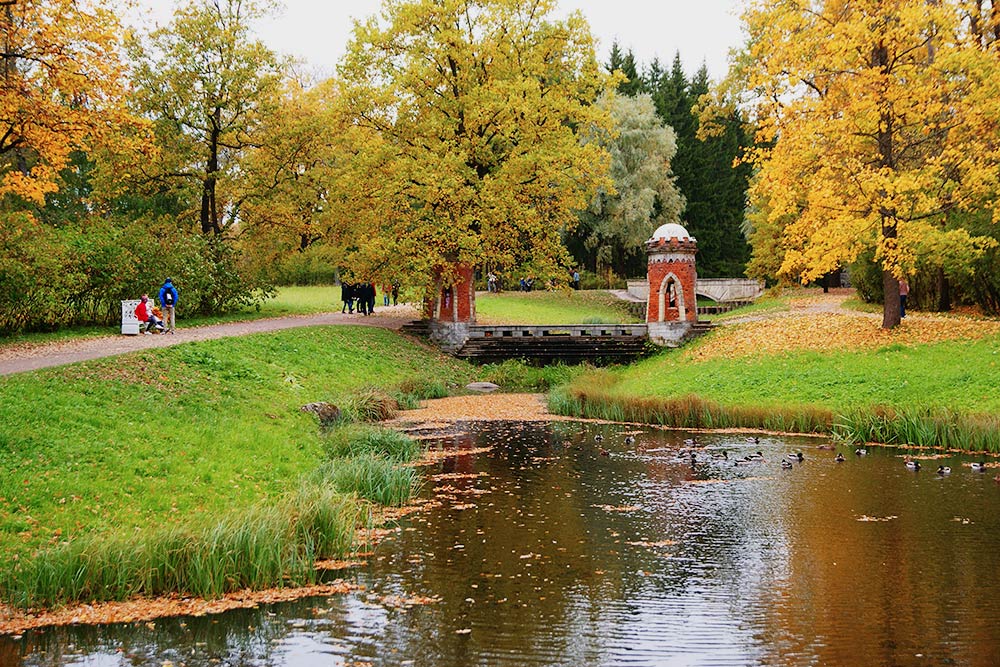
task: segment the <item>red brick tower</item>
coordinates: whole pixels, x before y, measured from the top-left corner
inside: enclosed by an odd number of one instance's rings
[[[425,314],[430,322],[431,338],[437,342],[445,349],[460,349],[467,339],[469,328],[476,322],[474,271],[470,266],[461,265],[456,268],[457,278],[454,284],[442,287],[436,297],[425,302]]]
[[[669,223],[658,228],[647,243],[649,293],[646,318],[651,340],[662,345],[678,345],[691,330],[692,325],[698,321],[696,291],[697,279],[695,257],[697,250],[697,241],[679,224]]]

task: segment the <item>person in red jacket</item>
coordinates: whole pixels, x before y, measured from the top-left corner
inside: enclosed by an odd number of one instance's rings
[[[142,330],[142,324],[146,325],[145,331],[142,331],[143,334],[151,334],[156,325],[156,319],[152,312],[152,309],[149,303],[148,295],[143,294],[141,299],[135,310],[135,314],[140,323],[140,330]]]

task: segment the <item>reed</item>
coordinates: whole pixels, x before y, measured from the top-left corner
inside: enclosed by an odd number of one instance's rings
[[[87,536],[43,551],[3,571],[0,581],[0,592],[6,601],[21,608],[58,605],[78,601],[106,601],[176,593],[210,598],[249,587],[258,589],[314,582],[316,559],[342,557],[351,551],[356,528],[371,522],[367,507],[331,488],[317,485],[299,489],[272,506],[257,506],[228,515],[205,527],[171,527],[138,535]]]
[[[351,458],[332,461],[321,468],[316,475],[323,484],[328,484],[341,493],[351,494],[385,506],[399,507],[406,503],[416,492],[419,486],[419,475],[414,468],[400,466],[379,456],[371,454],[366,454]]]
[[[1000,416],[992,414],[958,412],[945,408],[930,408],[926,407],[900,408],[879,405],[852,410],[839,417],[833,428],[834,435],[851,442],[874,442],[903,446],[907,445],[974,452],[1000,453]]]
[[[417,441],[395,430],[364,425],[347,425],[325,433],[324,444],[327,455],[331,458],[339,458],[369,455],[379,456],[393,462],[409,462],[419,457],[421,449]]]
[[[396,399],[388,393],[380,389],[369,387],[356,393],[348,399],[344,421],[366,422],[370,423],[388,420],[397,417],[399,405]]]
[[[825,433],[831,430],[834,417],[833,412],[825,408],[805,405],[786,405],[728,406],[693,395],[674,398],[613,396],[603,390],[598,379],[593,389],[562,387],[549,396],[549,410],[557,414],[613,421],[647,423],[680,428],[756,428],[777,431],[790,431],[804,433]]]

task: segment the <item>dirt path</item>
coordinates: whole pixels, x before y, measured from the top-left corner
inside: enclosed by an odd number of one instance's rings
[[[380,307],[372,316],[347,315],[335,312],[312,315],[294,316],[185,328],[179,327],[174,334],[140,335],[135,336],[113,335],[52,343],[12,345],[0,348],[0,376],[124,354],[138,350],[168,347],[188,342],[200,341],[304,327],[327,325],[354,325],[378,327],[395,330],[419,316],[411,306]]]

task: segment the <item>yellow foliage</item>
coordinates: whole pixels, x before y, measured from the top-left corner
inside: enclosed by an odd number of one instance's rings
[[[39,204],[43,204],[45,194],[54,191],[59,173],[67,164],[72,151],[88,149],[105,141],[117,124],[127,117],[123,106],[124,70],[119,51],[120,25],[112,12],[97,0],[86,2],[71,0],[20,0],[0,8],[0,29],[4,38],[3,78],[0,93],[0,194],[14,194]]]
[[[857,258],[864,250],[872,250],[884,269],[899,279],[912,272],[921,256],[945,245],[949,253],[936,261],[966,266],[983,250],[983,241],[965,234],[943,238],[949,213],[961,210],[1000,209],[1000,142],[996,141],[1000,117],[1000,51],[984,45],[967,23],[964,3],[954,0],[828,0],[821,2],[753,0],[743,17],[751,39],[737,71],[757,123],[760,148],[747,156],[760,170],[749,192],[756,230],[775,228],[763,238],[781,238],[779,274],[809,282]]]
[[[600,146],[580,142],[579,129],[611,129],[608,111],[593,104],[608,80],[596,61],[592,36],[580,14],[555,21],[553,0],[387,0],[382,21],[373,19],[357,26],[342,69],[344,111],[360,127],[371,131],[357,151],[348,178],[353,186],[341,189],[351,197],[353,223],[366,236],[353,261],[359,269],[377,275],[402,271],[422,280],[438,274],[447,284],[455,264],[533,265],[539,277],[559,272],[557,267],[568,259],[559,239],[562,230],[575,224],[574,210],[583,209],[598,187],[610,187],[608,154]]]

